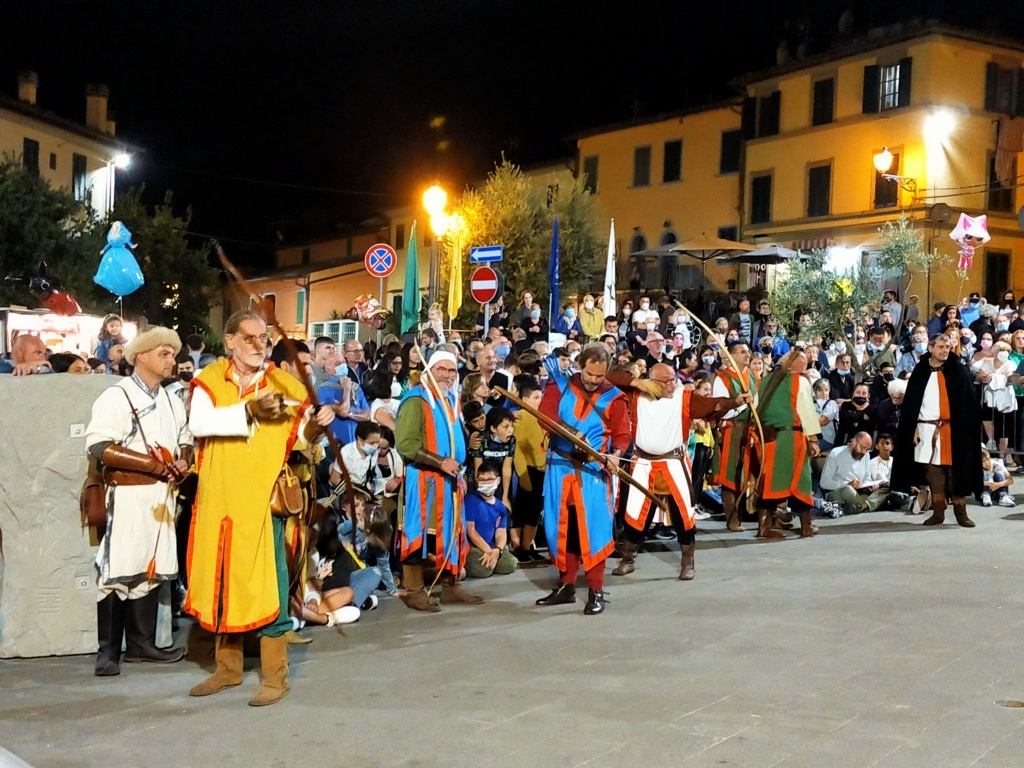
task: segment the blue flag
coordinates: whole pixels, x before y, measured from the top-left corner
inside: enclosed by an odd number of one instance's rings
[[[559,308],[559,224],[557,216],[554,218],[553,231],[549,269],[549,280],[551,291],[548,318],[549,328],[553,325],[554,317]]]

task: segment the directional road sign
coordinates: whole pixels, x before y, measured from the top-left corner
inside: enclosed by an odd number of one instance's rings
[[[502,261],[503,255],[503,245],[487,246],[473,247],[470,251],[470,263],[485,263]]]
[[[371,246],[367,251],[364,258],[364,266],[371,275],[382,279],[389,276],[397,267],[398,259],[397,254],[393,247],[385,243],[378,243]]]
[[[498,293],[498,276],[495,270],[490,267],[485,266],[477,268],[472,276],[471,287],[471,293],[475,301],[480,304],[488,304],[494,300]]]

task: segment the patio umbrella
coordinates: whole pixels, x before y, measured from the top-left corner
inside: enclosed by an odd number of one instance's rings
[[[776,244],[772,244],[720,259],[719,264],[751,264],[774,265],[787,262],[794,259],[798,259],[803,256],[800,252]]]
[[[631,257],[640,256],[667,256],[672,255],[680,257],[687,256],[701,261],[704,281],[706,285],[706,264],[710,259],[730,256],[734,254],[755,250],[758,246],[711,236],[702,233],[701,235],[667,246],[645,250],[630,254]]]

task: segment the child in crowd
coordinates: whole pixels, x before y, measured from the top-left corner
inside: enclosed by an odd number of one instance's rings
[[[110,351],[113,346],[122,346],[128,342],[121,334],[122,326],[122,318],[114,313],[105,317],[98,335],[95,349],[94,356],[108,366],[111,362]]]
[[[547,435],[536,417],[522,409],[517,413],[513,436],[517,448],[513,456],[513,465],[518,483],[513,502],[512,523],[510,534],[515,556],[520,567],[547,564],[549,560],[532,549],[538,526],[543,505],[543,488],[546,464]],[[523,379],[520,383],[520,398],[535,410],[539,408],[543,395],[540,385]]]
[[[464,403],[462,407],[463,427],[466,434],[466,447],[468,455],[472,456],[483,448],[486,438],[486,416],[483,404],[475,400],[471,400]],[[466,481],[471,484],[473,480],[473,463],[469,461]]]
[[[365,499],[362,506],[357,506],[359,522],[356,532],[356,555],[364,562],[372,565],[372,569],[380,572],[380,579],[389,595],[396,596],[398,591],[390,565],[389,545],[392,533],[390,517],[382,506]],[[345,541],[351,542],[352,530],[352,520],[343,520],[338,529],[339,536]],[[376,608],[375,598],[371,594],[371,601]]]
[[[698,520],[707,520],[712,516],[699,503],[704,488],[707,471],[710,466],[715,444],[714,433],[709,424],[701,420],[693,420],[691,424],[691,433],[692,451],[691,455],[692,467],[692,476],[695,506],[694,517]],[[704,397],[711,397],[712,385],[710,377],[705,376],[696,380],[694,388],[695,393]]]
[[[354,441],[343,446],[341,450],[341,459],[351,478],[353,484],[370,492],[374,492],[376,481],[377,452],[381,437],[381,426],[371,421],[361,421],[356,428]],[[331,465],[330,480],[332,486],[336,486],[341,480],[341,472],[337,460]]]
[[[982,452],[982,461],[984,490],[982,494],[982,506],[991,507],[994,503],[1000,506],[1013,508],[1017,506],[1009,490],[1013,482],[1002,461],[992,458],[988,450],[983,447]]]
[[[374,494],[379,500],[385,513],[390,517],[397,509],[397,501],[399,490],[404,478],[404,462],[394,447],[395,438],[391,429],[381,426],[380,431],[380,440],[378,444],[376,472]]]
[[[474,476],[484,460],[494,461],[499,466],[499,491],[501,499],[506,508],[511,508],[510,498],[516,441],[513,434],[516,417],[507,409],[502,407],[494,407],[486,416],[486,436],[480,449],[469,452],[473,459],[473,472]]]
[[[516,571],[517,559],[506,547],[507,527],[509,520],[509,510],[506,504],[496,498],[499,489],[501,469],[498,463],[489,459],[481,462],[476,469],[477,485],[467,496],[465,503],[466,531],[471,546],[466,563],[466,577],[471,578],[487,578],[494,574],[505,575]]]

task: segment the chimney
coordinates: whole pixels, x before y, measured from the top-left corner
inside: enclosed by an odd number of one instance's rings
[[[86,99],[86,126],[95,131],[113,136],[113,125],[108,119],[108,108],[109,90],[107,86],[102,84],[88,84],[85,91]]]
[[[18,74],[18,99],[34,106],[37,102],[37,91],[39,79],[37,73],[32,71],[23,71]]]

